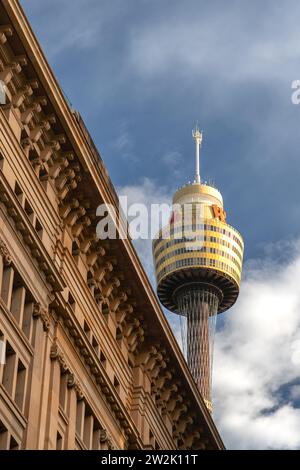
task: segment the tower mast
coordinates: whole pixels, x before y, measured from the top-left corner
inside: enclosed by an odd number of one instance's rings
[[[199,129],[197,124],[196,127],[192,132],[193,137],[195,141],[195,178],[194,182],[196,183],[200,183],[201,182],[200,175],[200,149],[202,142],[203,133]]]

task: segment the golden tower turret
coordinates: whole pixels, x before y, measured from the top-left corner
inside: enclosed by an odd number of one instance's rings
[[[226,222],[226,214],[221,193],[213,187],[200,181],[200,148],[202,141],[202,134],[197,127],[193,134],[196,144],[196,169],[195,180],[179,189],[173,197],[173,211],[169,224],[161,230],[153,242],[153,252],[157,283],[157,293],[162,304],[169,310],[182,316],[186,320],[181,322],[183,327],[182,332],[188,365],[207,406],[211,411],[211,380],[213,344],[217,314],[226,310],[234,304],[238,296],[241,276],[244,244],[240,233]]]

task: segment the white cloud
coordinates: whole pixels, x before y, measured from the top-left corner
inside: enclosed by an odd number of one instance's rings
[[[246,266],[239,300],[233,308],[224,314],[225,326],[218,331],[215,343],[215,354],[213,378],[214,402],[214,416],[219,429],[228,447],[236,449],[289,449],[300,448],[300,410],[293,401],[299,396],[299,385],[294,383],[300,380],[300,363],[294,360],[293,356],[298,348],[300,335],[300,294],[299,289],[300,267],[300,258],[299,241],[292,243],[282,242],[267,249],[267,257],[263,260],[253,260]],[[284,248],[286,263],[275,256]]]

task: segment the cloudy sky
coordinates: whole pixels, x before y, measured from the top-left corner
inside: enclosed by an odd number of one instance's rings
[[[300,4],[295,0],[210,1],[190,0],[21,0],[27,16],[66,95],[86,121],[116,187],[135,201],[155,202],[168,201],[176,188],[193,177],[193,143],[190,132],[197,119],[204,132],[202,175],[207,179],[212,179],[223,194],[229,222],[243,233],[246,248],[243,284],[239,300],[234,308],[225,314],[215,342],[214,395],[214,417],[227,448],[300,448],[300,210],[299,191],[300,107],[291,103],[291,82],[300,78],[300,35],[299,26]],[[137,245],[151,280],[153,275],[149,242]],[[178,326],[174,318],[170,316],[175,332]]]

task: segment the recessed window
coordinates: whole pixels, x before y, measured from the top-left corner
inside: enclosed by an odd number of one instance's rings
[[[73,297],[69,291],[68,298],[68,302],[72,309],[75,310],[75,301]]]
[[[5,362],[3,371],[2,384],[9,394],[12,394],[13,385],[15,373],[16,361],[16,354],[10,343],[7,342],[6,345],[5,358]]]
[[[27,215],[31,221],[32,223],[33,221],[34,215],[33,210],[28,201],[29,200],[25,200],[25,206],[24,208]]]
[[[87,322],[85,320],[84,322],[84,327],[83,325],[84,332],[86,335],[89,341],[91,341],[92,337],[91,329],[90,328]]]
[[[7,450],[8,438],[8,431],[6,427],[2,421],[0,421],[0,450]]]
[[[92,450],[99,450],[100,448],[100,442],[101,426],[98,420],[94,417],[93,432]]]
[[[77,400],[76,417],[76,432],[78,436],[82,439],[84,422],[85,410],[85,404],[84,400],[80,399],[82,400]]]
[[[105,368],[106,364],[106,358],[103,352],[101,350],[100,355],[100,361],[101,363]]]
[[[23,411],[24,402],[25,394],[26,372],[26,369],[23,363],[19,360],[18,362],[17,375],[16,387],[15,396],[15,401],[21,411]]]
[[[33,318],[34,300],[30,292],[27,291],[26,293],[24,311],[23,316],[22,329],[29,341],[31,341],[32,333],[33,322]]]
[[[114,376],[114,383],[113,381],[114,386],[118,393],[119,393],[120,389],[120,383],[116,376]]]
[[[41,224],[37,218],[35,224],[35,229],[37,232],[39,237],[42,238],[43,230],[43,228]]]
[[[100,348],[98,343],[96,339],[95,338],[94,336],[92,339],[92,345],[97,354],[98,355],[100,351]]]
[[[22,190],[17,181],[15,184],[15,193],[20,203],[22,204],[23,202],[24,195]]]
[[[92,411],[88,404],[86,404],[85,409],[84,421],[83,432],[83,439],[85,446],[86,444],[87,449],[91,449],[92,447],[93,429],[94,423],[94,419]]]
[[[67,392],[68,388],[67,382],[68,380],[68,376],[66,373],[62,373],[60,377],[60,381],[59,400],[59,404],[63,411],[65,411],[66,405]]]

